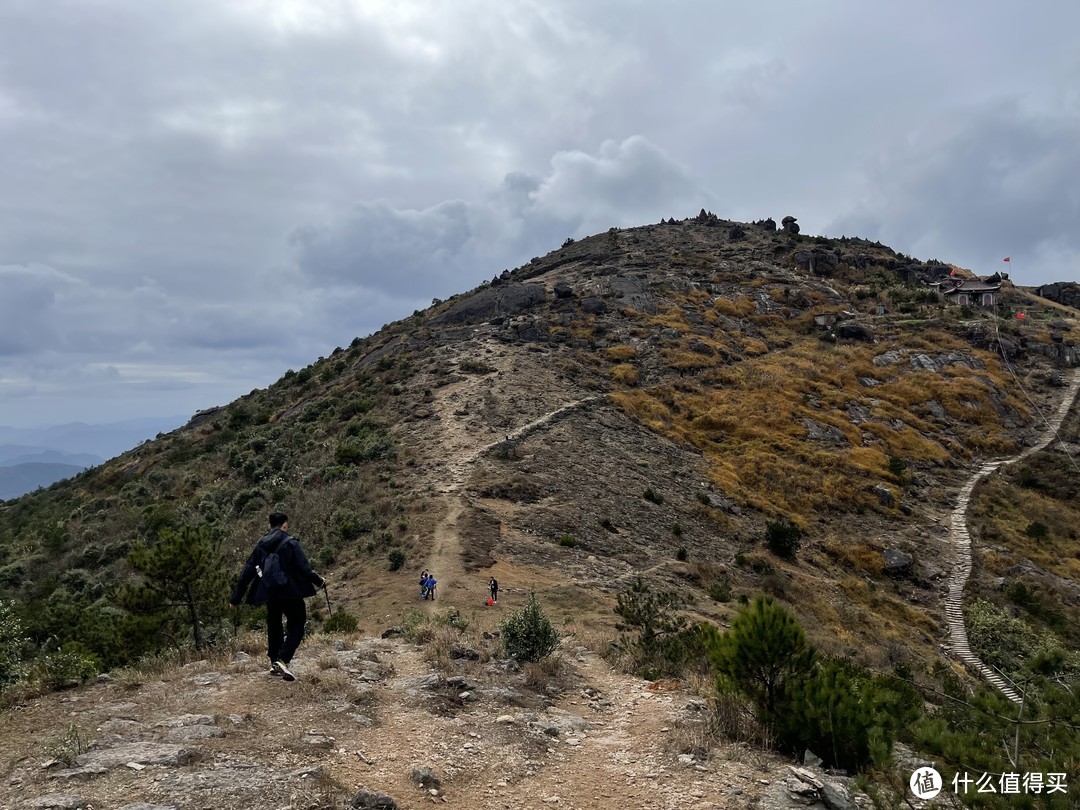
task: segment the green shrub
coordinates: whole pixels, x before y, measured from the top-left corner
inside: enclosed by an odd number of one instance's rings
[[[375,521],[370,512],[363,512],[359,513],[347,508],[343,507],[336,510],[331,517],[337,532],[342,539],[348,541],[356,540],[363,534],[370,532],[375,528]]]
[[[390,570],[395,571],[399,570],[404,564],[406,560],[406,554],[401,548],[393,548],[387,555],[390,566]]]
[[[1049,531],[1046,525],[1037,521],[1032,521],[1027,527],[1025,532],[1028,537],[1035,539],[1046,539],[1049,535]]]
[[[802,532],[799,528],[785,521],[775,521],[767,524],[766,531],[766,542],[769,549],[778,556],[789,559],[793,558],[801,543]]]
[[[758,720],[767,726],[774,726],[784,704],[785,690],[789,682],[809,674],[814,658],[813,650],[806,640],[804,632],[795,617],[767,596],[758,596],[751,605],[741,610],[727,631],[722,634],[713,626],[706,633],[707,655],[715,670],[721,691],[732,689],[742,692],[753,700],[758,712]]]
[[[467,359],[460,362],[458,367],[461,372],[475,374],[487,374],[495,371],[495,368],[481,361]]]
[[[544,613],[535,595],[531,594],[527,603],[522,609],[515,611],[500,624],[502,644],[506,655],[519,661],[539,661],[551,654],[557,647],[559,640],[559,633]]]
[[[692,662],[704,660],[701,629],[696,626],[689,626],[686,618],[676,612],[682,605],[682,600],[674,592],[653,592],[639,576],[631,586],[617,596],[615,611],[622,621],[616,627],[624,634],[618,643],[619,648],[630,655],[629,668],[642,677],[652,679],[670,676],[682,677]]]
[[[44,687],[55,690],[69,688],[80,685],[90,678],[98,674],[99,666],[98,660],[75,645],[67,644],[60,651],[43,656],[37,660],[34,674]]]
[[[335,450],[334,456],[337,463],[343,465],[355,465],[362,462],[390,458],[393,454],[393,443],[391,435],[383,429],[372,429],[355,436],[349,436],[341,442]]]
[[[353,417],[362,415],[370,411],[374,405],[371,399],[364,397],[357,397],[346,401],[341,407],[340,412],[342,419],[349,419]]]
[[[789,685],[778,729],[778,742],[782,748],[794,752],[810,750],[822,757],[826,765],[854,772],[872,763],[880,767],[888,763],[897,732],[919,718],[922,699],[910,685],[889,676],[873,677],[864,669],[851,662],[839,659],[827,659],[818,663],[806,678],[793,680]]]
[[[1023,488],[1038,489],[1043,486],[1035,471],[1030,468],[1021,469],[1018,479],[1018,485]]]
[[[1023,620],[1010,617],[1006,612],[989,602],[979,599],[966,608],[965,613],[968,634],[971,647],[986,663],[1014,677],[1023,671],[1030,662],[1046,651],[1060,647],[1062,643],[1049,632],[1037,632]],[[1073,655],[1069,659],[1076,665],[1077,656]]]
[[[0,687],[18,680],[23,653],[29,641],[20,618],[15,612],[15,603],[0,600]]]
[[[663,496],[655,491],[651,487],[645,489],[642,495],[644,499],[658,505],[664,504],[664,500]]]
[[[559,539],[559,545],[564,547],[573,548],[577,547],[581,544],[574,536],[567,533],[562,535]]]
[[[140,576],[142,582],[125,584],[116,589],[114,598],[119,606],[136,615],[167,623],[169,627],[168,638],[179,639],[190,633],[196,649],[204,649],[211,644],[205,631],[223,619],[223,607],[232,577],[223,552],[218,532],[206,525],[198,527],[186,526],[179,530],[162,530],[160,541],[155,544],[138,543],[129,553],[128,560]]]
[[[86,752],[89,747],[89,741],[85,733],[79,726],[71,722],[65,734],[51,738],[43,747],[43,753],[50,758],[55,760],[66,767],[71,767],[75,762],[78,756]]]
[[[681,562],[687,561],[688,557],[688,551],[685,547],[681,547],[677,549],[676,555],[676,559]]]
[[[716,672],[719,692],[737,691],[752,699],[758,719],[771,733],[777,747],[789,752],[813,751],[830,766],[855,771],[872,763],[881,768],[888,764],[896,734],[913,723],[921,714],[922,698],[910,684],[891,676],[873,676],[857,664],[841,659],[817,660],[797,620],[769,597],[759,596],[750,606],[741,610],[728,631],[722,634],[713,626],[704,631],[707,655]]]
[[[730,583],[725,579],[711,584],[708,589],[709,596],[717,602],[725,603],[730,601],[732,597],[732,589]]]
[[[952,773],[1042,773],[1065,772],[1070,793],[1079,774],[1076,763],[1080,762],[1080,735],[1076,731],[1077,696],[1080,691],[1080,678],[1062,669],[1062,651],[1053,651],[1038,657],[1019,679],[1026,697],[1022,708],[988,687],[976,686],[974,690],[959,681],[946,665],[937,667],[935,673],[942,680],[942,690],[948,698],[936,711],[910,726],[918,750],[942,764],[936,766],[949,786]],[[965,796],[961,794],[964,804],[1000,810],[1022,807],[1036,807],[1048,810],[1074,810],[1077,797],[1059,792],[1049,796],[1045,791],[1041,797],[993,796],[976,793],[973,785]]]
[[[327,633],[348,633],[355,632],[358,627],[358,619],[346,611],[339,609],[331,615],[323,625],[323,631]]]

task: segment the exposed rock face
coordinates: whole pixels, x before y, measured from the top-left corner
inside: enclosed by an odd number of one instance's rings
[[[520,314],[544,302],[546,297],[544,286],[537,283],[527,284],[511,282],[483,289],[456,303],[445,312],[432,319],[432,324],[439,325],[462,323],[479,323],[497,316],[511,316]]]
[[[771,217],[766,219],[757,221],[752,224],[760,229],[771,233],[776,231],[776,222]]]
[[[827,275],[831,269],[839,265],[840,257],[833,251],[816,248],[809,250],[801,250],[796,252],[793,257],[796,264],[799,268],[822,275]]]
[[[844,339],[867,341],[873,341],[872,337],[865,327],[859,324],[853,323],[843,323],[837,327],[837,336]]]
[[[395,800],[385,794],[364,789],[362,789],[353,797],[350,807],[356,810],[398,810],[398,806]]]
[[[784,217],[781,224],[784,231],[796,235],[800,233],[800,228],[798,225],[795,217],[789,215]]]
[[[582,300],[581,305],[582,310],[588,314],[599,315],[607,311],[607,306],[603,299],[596,297],[589,297]]]
[[[1080,308],[1080,284],[1073,282],[1057,282],[1038,287],[1037,294],[1052,301],[1076,308]]]
[[[874,487],[874,492],[877,496],[880,504],[887,508],[892,508],[895,504],[895,498],[892,492],[888,487],[880,484]]]
[[[884,571],[892,575],[901,575],[906,573],[910,570],[914,560],[912,556],[896,548],[888,548],[883,551],[884,567]]]
[[[433,789],[437,790],[441,789],[442,784],[440,779],[430,767],[413,767],[411,774],[412,781],[421,787],[428,790]]]
[[[838,428],[834,426],[824,424],[813,419],[805,418],[803,422],[807,429],[809,438],[822,443],[835,446],[847,446],[849,443],[845,434]]]
[[[826,777],[819,769],[813,768],[788,766],[786,775],[782,775],[771,784],[756,806],[764,810],[793,810],[798,807],[810,810],[855,810],[859,806],[853,802],[847,787],[840,781]]]
[[[1044,350],[1059,368],[1073,368],[1080,364],[1080,355],[1074,342],[1061,340],[1063,341],[1056,341],[1048,345],[1044,345]]]
[[[554,285],[553,291],[557,299],[567,299],[573,297],[573,291],[569,284],[560,282]]]

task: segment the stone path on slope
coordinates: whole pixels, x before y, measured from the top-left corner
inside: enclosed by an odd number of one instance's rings
[[[966,516],[973,489],[984,478],[1002,467],[1016,462],[1047,447],[1053,442],[1080,389],[1080,371],[1076,371],[1057,411],[1050,420],[1040,441],[1016,456],[983,464],[959,492],[956,508],[952,512],[949,537],[955,549],[955,561],[945,605],[946,620],[950,631],[950,647],[963,663],[973,669],[1011,701],[1019,703],[1022,698],[1007,680],[984,663],[971,651],[963,615],[963,594],[972,569],[972,556],[971,539],[966,520]]]

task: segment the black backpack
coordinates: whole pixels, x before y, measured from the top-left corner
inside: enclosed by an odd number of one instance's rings
[[[287,537],[280,541],[273,551],[269,552],[264,558],[261,567],[257,567],[257,573],[262,579],[264,587],[268,593],[273,593],[288,584],[288,577],[280,561],[279,552],[282,548],[291,538]]]

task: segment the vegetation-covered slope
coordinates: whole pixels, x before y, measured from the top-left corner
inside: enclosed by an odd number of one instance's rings
[[[1050,407],[1061,394],[1054,384],[1070,356],[1062,313],[1026,308],[1023,322],[1010,318],[1008,282],[1000,314],[946,306],[919,279],[949,272],[862,240],[810,238],[703,217],[585,238],[336,351],[310,365],[73,479],[0,507],[0,598],[13,599],[36,645],[94,656],[109,667],[164,642],[119,606],[115,588],[138,578],[128,559],[131,550],[187,526],[204,526],[222,542],[223,564],[236,570],[272,508],[285,508],[317,567],[331,574],[339,599],[359,614],[386,616],[420,567],[431,566],[464,598],[480,594],[489,571],[511,586],[545,592],[564,613],[609,616],[614,594],[639,573],[681,593],[698,614],[724,623],[736,596],[764,590],[793,606],[813,638],[827,650],[855,652],[868,663],[933,660],[943,635],[942,595],[951,556],[941,524],[967,465],[1020,448],[1040,428],[1032,406]],[[987,520],[1017,543],[1029,536],[1023,521],[1044,523],[1057,546],[1044,556],[1016,547],[1052,575],[1075,578],[1075,566],[1050,560],[1076,554],[1066,524],[1029,516],[1056,509],[1046,476],[1027,486],[1022,518],[986,502]],[[799,529],[802,545],[793,559],[775,555],[762,542],[769,522]],[[392,571],[386,555],[395,548],[406,555],[403,570]],[[986,564],[993,574],[1012,564],[1003,552]],[[211,610],[207,636],[229,632]]]

